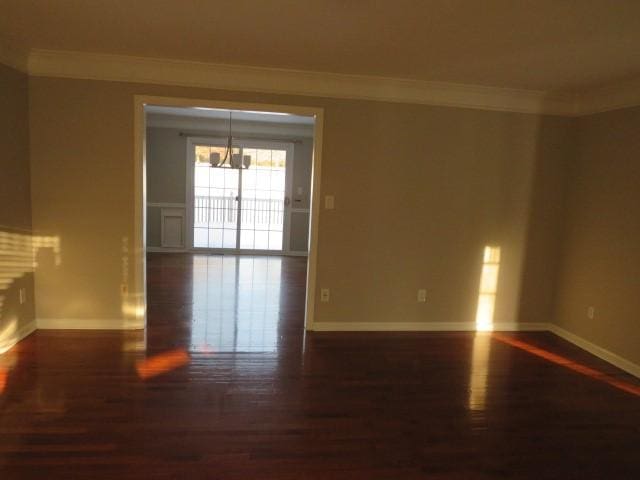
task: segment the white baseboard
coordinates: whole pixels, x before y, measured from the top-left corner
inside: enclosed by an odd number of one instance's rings
[[[590,353],[623,370],[639,378],[640,378],[640,365],[634,363],[616,354],[593,343],[554,324],[549,324],[549,331]]]
[[[511,322],[499,323],[501,322],[494,324],[493,331],[522,331],[526,332],[537,331],[549,331],[549,324],[542,322],[520,322],[522,323]],[[475,324],[473,329],[475,331]]]
[[[284,256],[303,257],[308,257],[308,252],[302,251],[290,251],[283,254]]]
[[[458,322],[381,322],[314,322],[311,328],[312,331],[324,331],[329,332],[334,331],[338,332],[349,331],[359,332],[370,331],[386,331],[390,332],[417,331],[463,331],[470,330],[472,323]]]
[[[398,332],[424,332],[475,331],[475,322],[469,322],[316,322],[308,330],[322,332],[356,332],[375,331]],[[568,331],[556,325],[547,323],[496,323],[493,331],[549,331],[590,353],[635,376],[640,378],[640,366],[614,353]],[[0,354],[4,352],[37,329],[109,330],[127,330],[145,328],[142,326],[133,324],[125,319],[38,319],[37,322],[32,322],[20,328],[13,339],[0,344]]]
[[[37,329],[35,320],[18,329],[13,337],[13,338],[5,340],[0,343],[0,354],[4,353],[10,349],[16,344],[20,341],[28,336],[32,333]]]
[[[158,253],[187,253],[188,251],[189,250],[183,248],[179,248],[157,247],[149,246],[145,248],[147,252]]]
[[[414,331],[439,332],[454,331],[476,331],[476,322],[371,322],[316,322],[311,326],[310,330],[315,331],[394,331],[401,332],[405,331],[409,332]],[[498,323],[494,324],[494,331],[543,331],[548,330],[548,324],[544,323],[510,323]]]
[[[308,330],[322,332],[364,332],[368,331],[403,332],[419,332],[476,331],[476,324],[471,322],[340,322],[316,322]],[[494,324],[493,331],[548,331],[572,343],[586,351],[635,376],[640,378],[640,366],[616,354],[553,324],[547,323],[498,323]]]
[[[144,328],[144,325],[138,325],[124,318],[108,319],[72,319],[50,318],[39,318],[37,321],[37,328],[45,330],[52,329],[75,330],[132,330]]]

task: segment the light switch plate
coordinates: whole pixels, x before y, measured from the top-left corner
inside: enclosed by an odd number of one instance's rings
[[[417,293],[417,301],[420,303],[425,303],[426,301],[426,289],[419,289]]]
[[[321,290],[321,294],[320,296],[321,302],[325,302],[323,303],[329,302],[330,296],[330,290],[327,288],[322,288]]]

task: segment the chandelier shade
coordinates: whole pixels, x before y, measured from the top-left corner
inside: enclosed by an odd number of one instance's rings
[[[210,167],[216,168],[219,167],[225,167],[226,163],[231,169],[248,169],[251,164],[251,155],[243,155],[240,153],[233,153],[232,119],[232,113],[230,110],[229,115],[229,133],[227,139],[227,144],[225,150],[224,156],[223,158],[219,152],[211,152],[209,158]]]

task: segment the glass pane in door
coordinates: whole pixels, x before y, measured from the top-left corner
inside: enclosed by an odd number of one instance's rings
[[[240,248],[245,249],[268,250],[283,250],[283,244],[285,187],[287,151],[283,149],[255,148],[243,148],[243,154],[251,157],[250,167],[242,172],[241,188],[242,194]]]
[[[237,247],[238,200],[239,170],[229,168],[228,163],[221,167],[212,168],[209,163],[210,153],[218,152],[224,159],[225,147],[210,145],[195,145],[194,181],[193,242],[195,248],[229,248],[233,249]],[[234,149],[234,153],[238,153],[240,149]]]

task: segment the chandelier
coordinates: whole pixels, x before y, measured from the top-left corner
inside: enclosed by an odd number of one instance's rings
[[[232,119],[232,112],[229,110],[229,133],[227,139],[227,144],[225,150],[224,157],[221,156],[220,152],[211,152],[209,158],[210,167],[218,168],[222,167],[236,169],[248,169],[251,163],[251,156],[240,153],[233,153]],[[224,167],[226,163],[229,167]]]

